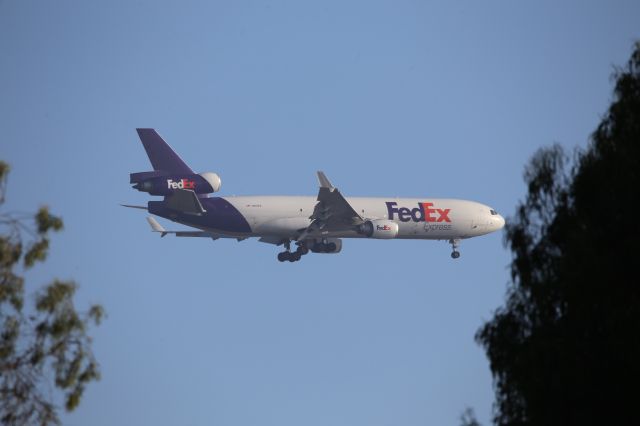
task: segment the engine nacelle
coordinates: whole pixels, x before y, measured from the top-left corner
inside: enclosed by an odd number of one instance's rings
[[[206,194],[219,191],[221,187],[221,179],[216,173],[208,172],[197,174],[179,174],[167,173],[160,171],[154,171],[150,172],[130,173],[130,183],[134,184],[133,188],[151,195],[169,195],[174,191],[180,189],[191,190],[198,194]]]
[[[199,174],[200,176],[208,182],[211,187],[213,191],[211,192],[217,192],[221,189],[221,185],[222,185],[220,176],[218,174],[211,172],[204,172]]]
[[[397,223],[389,220],[368,220],[358,227],[358,233],[362,234],[369,238],[384,239],[393,239],[398,235],[399,227]]]

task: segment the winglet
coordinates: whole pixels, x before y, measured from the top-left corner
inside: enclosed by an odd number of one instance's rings
[[[151,216],[147,216],[147,220],[151,227],[153,232],[159,232],[161,233],[161,237],[163,237],[167,235],[167,231]]]
[[[334,188],[330,181],[322,171],[317,171],[317,175],[319,183],[321,188]]]

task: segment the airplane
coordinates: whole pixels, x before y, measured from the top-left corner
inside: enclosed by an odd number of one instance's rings
[[[354,238],[447,240],[452,248],[451,256],[454,260],[460,257],[458,249],[461,240],[488,234],[500,230],[505,224],[505,219],[491,207],[472,201],[453,199],[384,197],[380,198],[358,197],[344,197],[321,170],[317,172],[319,187],[317,196],[241,196],[209,197],[221,189],[221,178],[214,172],[195,173],[175,152],[153,128],[138,128],[137,132],[154,171],[130,173],[130,182],[136,190],[155,196],[163,196],[162,201],[149,201],[147,206],[122,205],[128,207],[147,210],[150,214],[198,229],[194,231],[166,231],[152,215],[147,218],[152,230],[162,237],[171,234],[178,237],[233,238],[239,241],[255,237],[261,241],[285,248],[276,257],[281,262],[296,262],[309,253],[339,253],[342,248],[342,239]]]

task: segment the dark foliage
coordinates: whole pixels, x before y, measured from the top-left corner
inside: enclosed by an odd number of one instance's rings
[[[64,393],[65,408],[70,411],[77,407],[86,385],[99,377],[98,367],[91,351],[91,340],[86,331],[90,323],[98,324],[104,315],[101,305],[93,305],[87,313],[80,314],[74,309],[73,298],[76,288],[75,283],[56,280],[35,293],[35,305],[25,308],[25,283],[21,273],[46,259],[49,247],[49,232],[63,229],[63,223],[60,218],[50,214],[46,207],[42,207],[35,215],[23,215],[0,212],[0,421],[5,425],[50,424],[59,423],[56,406],[52,400],[51,384]],[[4,205],[6,185],[9,166],[0,160],[0,206]]]
[[[614,97],[611,106],[594,133],[589,147],[570,162],[559,146],[541,150],[534,157],[524,173],[529,193],[507,224],[505,240],[513,253],[510,284],[506,304],[477,332],[476,339],[486,350],[493,374],[496,396],[494,422],[499,425],[637,424],[640,374],[640,285],[636,265],[640,235],[637,211],[640,199],[640,43],[637,43],[627,66],[616,71]]]

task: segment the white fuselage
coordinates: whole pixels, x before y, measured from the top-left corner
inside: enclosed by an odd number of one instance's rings
[[[397,223],[399,229],[397,238],[408,239],[463,239],[482,235],[498,230],[504,226],[504,219],[489,207],[476,202],[456,199],[346,197],[347,201],[363,219],[381,219],[390,220]],[[271,236],[284,237],[293,236],[309,226],[314,208],[317,202],[316,197],[308,196],[232,196],[223,198],[239,211],[249,224],[252,232],[247,236],[266,237]],[[325,236],[341,238],[359,238],[364,237],[353,229],[337,232],[330,232]],[[209,229],[213,231],[225,233],[220,229]]]

